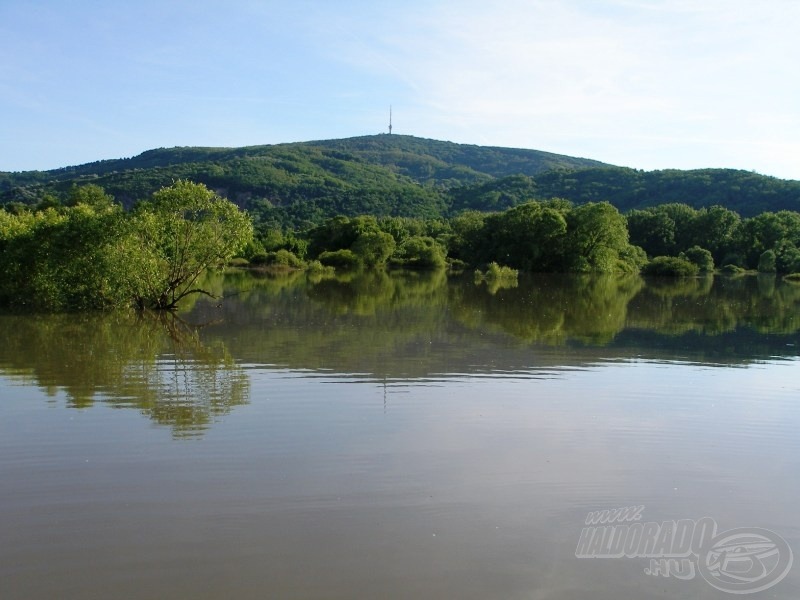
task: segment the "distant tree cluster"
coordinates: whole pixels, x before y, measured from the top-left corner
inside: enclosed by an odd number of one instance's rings
[[[720,206],[696,209],[684,204],[667,204],[629,212],[627,218],[631,243],[640,246],[652,257],[666,256],[679,257],[693,263],[702,271],[712,271],[715,265],[722,267],[729,265],[743,269],[758,270],[762,272],[792,273],[800,271],[800,213],[791,211],[765,212],[743,220],[738,213]]]
[[[451,256],[467,263],[476,265],[494,262],[525,271],[542,272],[637,272],[647,260],[642,250],[629,244],[625,217],[607,202],[591,203],[575,207],[565,200],[556,199],[545,202],[528,202],[502,212],[489,214],[472,211],[464,213],[452,220]]]
[[[332,218],[305,232],[287,234],[283,248],[296,250],[301,244],[296,239],[305,237],[307,245],[297,254],[311,257],[333,266],[379,266],[384,264],[425,268],[438,267],[447,259],[458,264],[482,267],[494,263],[529,272],[641,272],[657,275],[692,275],[712,272],[718,267],[727,267],[728,271],[757,270],[763,272],[800,273],[800,213],[783,211],[742,219],[738,213],[719,206],[697,209],[684,204],[667,204],[622,214],[609,202],[593,202],[576,206],[562,198],[546,201],[529,201],[498,212],[465,211],[450,219],[421,219],[365,216]],[[282,232],[270,229],[264,240],[282,240]]]
[[[416,269],[435,269],[444,267],[446,263],[446,246],[433,237],[447,229],[447,225],[441,221],[394,217],[377,218],[373,216],[362,216],[351,218],[341,216],[330,219],[323,224],[310,230],[307,234],[309,241],[309,256],[318,259],[322,264],[334,266],[352,266],[361,265],[372,267],[388,265]]]

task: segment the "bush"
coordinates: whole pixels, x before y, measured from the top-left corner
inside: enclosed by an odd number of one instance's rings
[[[618,259],[616,264],[617,270],[623,273],[638,273],[648,262],[647,254],[641,247],[629,244],[628,246],[619,252]]]
[[[326,266],[322,264],[319,260],[312,260],[307,263],[306,268],[306,273],[313,275],[330,275],[334,274],[334,267],[330,266]]]
[[[721,272],[727,274],[735,275],[744,273],[747,270],[737,265],[731,264],[727,264],[722,267]]]
[[[491,262],[485,272],[480,275],[486,280],[497,279],[505,279],[510,278],[515,280],[518,276],[518,270],[505,266],[500,265],[495,262]],[[476,271],[476,273],[480,273],[480,271]]]
[[[714,262],[713,257],[710,251],[699,246],[695,245],[684,252],[679,253],[679,257],[688,261],[698,266],[700,272],[704,272],[706,273],[714,271]]]
[[[442,245],[437,242],[432,238],[427,236],[413,236],[406,239],[403,243],[399,245],[392,259],[392,263],[397,266],[402,266],[407,268],[426,269],[436,269],[444,267],[446,263],[446,252]]]
[[[302,268],[305,266],[302,260],[301,260],[291,252],[282,248],[281,250],[266,253],[265,259],[262,264],[292,268]]]
[[[509,288],[516,288],[518,285],[518,270],[506,266],[502,266],[495,262],[491,262],[484,273],[479,270],[475,270],[474,282],[478,285],[485,283],[489,292],[493,295],[500,289]]]
[[[341,250],[323,252],[318,256],[318,260],[322,265],[343,268],[354,268],[360,266],[360,261],[357,255],[352,251],[348,249],[339,249]]]
[[[646,275],[663,276],[684,277],[697,275],[699,271],[699,267],[695,264],[684,258],[663,256],[653,258],[641,271]]]

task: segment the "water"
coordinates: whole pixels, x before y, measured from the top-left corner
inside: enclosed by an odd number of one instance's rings
[[[589,511],[643,505],[643,522],[713,517],[721,530],[758,527],[768,529],[800,552],[798,424],[800,287],[756,277],[645,283],[637,278],[540,277],[523,280],[517,288],[495,289],[439,274],[364,274],[310,282],[302,275],[279,278],[235,274],[208,282],[226,301],[199,300],[175,319],[130,316],[0,316],[0,599],[177,598],[405,598],[514,599],[725,598],[697,572],[689,580],[645,574],[650,558],[575,558]],[[800,591],[800,566],[792,566],[781,582],[750,597],[795,599]]]

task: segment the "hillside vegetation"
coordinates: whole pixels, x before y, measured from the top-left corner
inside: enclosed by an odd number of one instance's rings
[[[371,215],[431,218],[451,217],[467,209],[486,212],[508,209],[533,199],[564,198],[576,204],[607,201],[623,212],[679,202],[698,209],[718,205],[748,217],[767,211],[800,210],[800,181],[787,181],[739,170],[713,169],[686,171],[670,170],[646,172],[542,151],[467,145],[405,136],[384,134],[343,139],[237,148],[178,148],[150,150],[132,158],[102,161],[48,171],[0,173],[0,204],[9,206],[64,203],[75,184],[96,183],[128,209],[160,188],[180,179],[200,182],[251,213],[257,226],[302,230],[335,215]]]

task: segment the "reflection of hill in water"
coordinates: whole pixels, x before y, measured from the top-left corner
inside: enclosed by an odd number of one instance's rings
[[[210,323],[195,333],[175,319],[129,315],[0,316],[0,373],[11,380],[41,387],[52,395],[64,393],[70,406],[85,407],[98,402],[137,409],[159,424],[170,425],[177,436],[195,435],[249,397],[248,366],[315,371],[316,375],[386,381],[468,376],[552,377],[560,371],[616,360],[681,360],[715,364],[745,364],[769,358],[798,356],[800,320],[800,288],[771,278],[717,278],[646,282],[637,277],[541,276],[522,279],[516,288],[494,289],[475,285],[470,276],[448,279],[444,273],[394,273],[370,272],[310,281],[302,272],[276,278],[235,272],[209,281],[217,292],[228,292],[223,304],[200,299],[183,317],[191,323]]]
[[[772,356],[796,356],[793,344],[800,326],[800,288],[757,277],[648,281],[637,277],[537,276],[521,280],[519,287],[488,292],[485,286],[475,286],[470,277],[447,280],[443,273],[359,273],[309,284],[301,274],[287,279],[233,274],[226,284],[237,293],[218,310],[208,303],[199,304],[193,317],[200,320],[222,319],[206,333],[224,340],[237,359],[249,363],[348,373],[363,373],[376,378],[426,377],[444,375],[574,367],[602,360],[641,358],[722,363],[744,363]]]
[[[131,313],[109,315],[0,316],[0,337],[5,342],[0,349],[0,372],[15,381],[33,384],[45,389],[49,395],[65,394],[69,405],[78,408],[88,407],[99,401],[119,407],[135,408],[159,424],[171,426],[177,436],[193,435],[202,431],[217,417],[226,413],[234,406],[248,402],[249,381],[219,341],[205,344],[171,315],[137,317]]]

